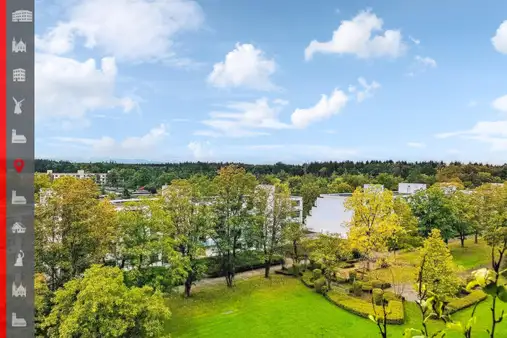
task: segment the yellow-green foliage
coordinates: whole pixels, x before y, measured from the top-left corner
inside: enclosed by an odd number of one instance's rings
[[[471,293],[464,297],[451,299],[447,307],[449,313],[451,314],[456,312],[474,305],[478,302],[485,300],[488,295],[481,290],[475,290],[471,292]]]
[[[350,312],[362,317],[368,318],[369,315],[375,315],[372,303],[359,298],[354,297],[335,291],[331,291],[327,293],[326,298],[336,305]],[[388,312],[387,321],[390,324],[404,324],[404,309],[402,301],[390,300],[385,310]],[[383,316],[382,306],[375,306],[375,310],[378,315]]]
[[[312,288],[314,287],[313,278],[313,273],[310,271],[305,271],[302,276],[301,279],[304,284],[309,287]]]

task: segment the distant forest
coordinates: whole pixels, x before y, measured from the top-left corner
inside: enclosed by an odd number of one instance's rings
[[[503,165],[489,165],[478,163],[463,163],[455,162],[448,164],[441,162],[413,162],[376,161],[354,162],[350,161],[340,162],[314,162],[298,165],[279,163],[268,165],[257,165],[238,163],[217,163],[191,162],[156,164],[126,164],[110,162],[88,163],[75,163],[67,161],[40,160],[35,160],[35,168],[36,172],[44,173],[48,170],[61,173],[74,173],[81,169],[91,173],[104,173],[111,171],[108,177],[109,183],[131,189],[146,186],[156,188],[169,183],[174,179],[187,179],[196,175],[202,175],[210,178],[215,176],[220,168],[227,165],[234,164],[243,167],[249,172],[253,174],[262,182],[270,183],[275,179],[287,182],[302,180],[319,181],[319,186],[340,186],[340,190],[348,190],[345,184],[352,188],[359,186],[365,183],[376,183],[383,184],[388,188],[395,188],[399,182],[425,183],[430,185],[439,182],[456,182],[461,184],[466,188],[472,188],[485,183],[507,182],[507,163]]]

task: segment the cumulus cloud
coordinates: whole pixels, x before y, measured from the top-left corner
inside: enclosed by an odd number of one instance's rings
[[[148,61],[173,59],[178,64],[185,64],[183,60],[176,60],[174,49],[174,39],[177,34],[185,31],[198,29],[204,21],[204,16],[201,8],[195,1],[177,0],[77,0],[68,9],[63,20],[50,29],[41,36],[35,36],[36,48],[47,53],[61,55],[74,51],[78,39],[84,39],[84,47],[100,51],[104,55],[113,56],[120,61]]]
[[[82,62],[64,57],[37,53],[35,59],[35,78],[36,118],[50,120],[57,119],[67,125],[74,122],[78,124],[87,123],[87,115],[95,110],[111,108],[120,108],[125,112],[129,112],[137,107],[137,102],[135,98],[126,96],[120,97],[115,94],[117,75],[117,68],[115,59],[110,57],[101,59],[99,66],[93,58]]]
[[[275,100],[271,102],[264,97],[253,102],[232,102],[225,105],[226,111],[214,111],[209,114],[209,119],[202,121],[203,124],[211,128],[211,129],[195,131],[195,135],[199,135],[217,137],[221,136],[234,137],[256,136],[269,134],[265,130],[274,129],[286,129],[292,126],[280,121],[278,116],[281,109],[287,102],[282,100]]]
[[[86,138],[64,137],[54,137],[54,141],[65,142],[66,146],[75,146],[82,149],[83,154],[90,154],[96,157],[120,158],[129,159],[143,158],[147,152],[152,152],[160,146],[169,134],[168,131],[168,126],[163,123],[151,129],[146,135],[128,137],[121,141],[118,141],[110,137],[106,136],[99,138]]]
[[[222,88],[231,87],[243,87],[260,90],[270,90],[276,88],[271,82],[270,77],[276,70],[276,64],[274,60],[266,58],[263,51],[254,47],[252,44],[240,44],[238,43],[233,51],[229,52],[226,56],[224,61],[215,64],[211,73],[208,77],[208,81],[211,85]]]
[[[322,95],[320,100],[312,107],[304,109],[296,109],[291,116],[291,120],[294,126],[298,128],[303,128],[309,125],[310,123],[328,118],[339,113],[346,105],[348,101],[347,95],[342,90],[335,89],[329,97],[326,95]]]
[[[387,30],[383,31],[383,20],[368,10],[361,12],[351,20],[342,21],[340,26],[333,33],[332,40],[325,42],[320,42],[313,40],[305,50],[305,59],[310,60],[315,53],[340,54],[351,54],[361,58],[390,57],[395,58],[404,54],[406,47],[402,40],[402,33],[398,30]]]
[[[491,40],[494,47],[497,51],[503,54],[507,54],[507,20],[506,20],[501,23],[494,36]]]

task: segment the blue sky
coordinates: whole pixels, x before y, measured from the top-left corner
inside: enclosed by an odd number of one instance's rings
[[[313,2],[212,0],[195,2],[179,0],[40,0],[37,4],[36,39],[36,157],[76,160],[103,159],[140,159],[156,161],[225,160],[258,163],[382,159],[505,162],[507,152],[507,2],[490,0],[487,6],[453,1],[326,1]]]

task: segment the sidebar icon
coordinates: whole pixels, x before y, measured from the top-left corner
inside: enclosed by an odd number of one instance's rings
[[[7,337],[33,337],[35,333],[34,318],[34,129],[34,0],[7,0],[5,17],[7,28],[7,34],[5,42],[7,87],[4,100],[6,105],[5,143],[6,147],[6,185],[4,193],[6,197],[6,222],[4,231],[6,237],[6,277],[4,283],[6,295],[6,308],[4,312]]]

